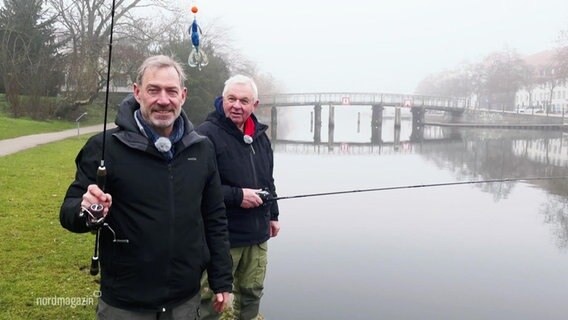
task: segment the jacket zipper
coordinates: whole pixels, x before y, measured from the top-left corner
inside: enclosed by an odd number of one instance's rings
[[[256,169],[254,161],[255,151],[252,144],[250,146],[251,151],[250,154],[249,153],[252,170],[254,182],[254,185],[259,188],[257,176]]]
[[[254,182],[255,187],[259,188],[259,182],[258,182],[256,169],[254,161],[255,152],[254,148],[252,144],[250,144],[250,146],[251,152],[249,153],[252,170]],[[258,216],[256,216],[255,220],[254,218],[255,224],[255,229],[258,230],[260,226],[259,219],[261,218]]]
[[[174,222],[174,213],[175,215],[174,208],[174,175],[172,165],[169,161],[168,166],[169,183],[170,211],[171,219],[172,223],[170,223],[169,230],[169,240],[168,238],[169,243],[168,262],[170,260],[173,254],[172,251],[173,246]],[[171,267],[169,263],[168,263],[166,267],[166,281],[169,282],[171,274]],[[169,287],[166,287],[167,292],[167,296],[169,296]],[[164,313],[166,308],[162,308]]]

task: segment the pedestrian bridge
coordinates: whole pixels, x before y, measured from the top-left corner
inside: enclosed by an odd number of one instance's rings
[[[552,115],[544,114],[538,115],[520,114],[513,111],[470,108],[467,98],[381,93],[367,93],[338,92],[334,93],[295,93],[264,95],[259,96],[261,113],[270,115],[271,138],[277,141],[278,109],[301,106],[313,106],[313,111],[310,116],[314,134],[313,141],[317,144],[321,142],[321,129],[324,122],[322,118],[322,107],[328,108],[328,141],[332,144],[334,140],[335,115],[334,108],[348,108],[352,106],[371,106],[371,144],[382,143],[382,134],[383,112],[384,108],[395,107],[395,129],[400,127],[401,109],[409,109],[412,116],[412,130],[411,139],[416,140],[423,139],[426,112],[431,117],[438,117],[442,122],[430,120],[429,124],[440,125],[480,126],[499,127],[546,128],[564,129],[564,115]]]
[[[420,137],[424,121],[425,112],[429,110],[443,111],[455,115],[461,114],[466,110],[467,102],[466,98],[444,97],[438,97],[418,95],[393,94],[383,93],[360,93],[339,92],[335,93],[297,93],[268,95],[260,96],[260,108],[270,108],[271,120],[271,137],[276,140],[278,122],[277,109],[289,107],[306,106],[313,106],[314,110],[313,114],[314,142],[321,143],[322,111],[322,106],[329,106],[329,117],[328,121],[329,131],[329,141],[333,143],[334,117],[334,107],[365,106],[372,106],[372,119],[371,123],[372,131],[371,143],[380,143],[382,134],[383,111],[385,107],[395,107],[395,126],[400,127],[400,115],[401,108],[409,108],[412,114],[413,131]]]
[[[388,107],[403,107],[447,111],[462,111],[467,107],[467,102],[465,98],[448,97],[439,97],[419,95],[413,95],[382,93],[365,93],[339,92],[337,93],[291,93],[285,94],[263,95],[259,97],[261,107],[287,107],[296,106],[337,105],[366,105]]]

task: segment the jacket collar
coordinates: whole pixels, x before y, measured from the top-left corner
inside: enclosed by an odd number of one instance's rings
[[[208,114],[206,120],[213,123],[221,128],[230,134],[241,140],[244,134],[231,120],[223,115],[219,114],[216,110]],[[267,130],[268,126],[259,122],[255,115],[251,114],[251,118],[255,126],[255,130],[252,136],[254,140],[255,139]]]
[[[149,146],[153,145],[148,138],[141,133],[134,117],[134,112],[141,107],[132,94],[129,94],[120,104],[115,121],[116,125],[122,130],[115,134],[121,141],[134,148],[142,150],[147,150]],[[194,126],[188,118],[184,110],[182,108],[180,116],[184,119],[184,124],[185,128],[183,137],[180,142],[184,146],[178,150],[180,151],[192,144],[207,139],[194,131]]]

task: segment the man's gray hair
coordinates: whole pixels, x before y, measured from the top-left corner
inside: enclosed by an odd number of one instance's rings
[[[156,55],[147,58],[142,64],[139,68],[136,80],[137,84],[140,85],[142,84],[143,77],[145,73],[148,69],[158,68],[158,69],[162,68],[173,67],[178,74],[180,81],[180,86],[182,89],[187,78],[183,69],[180,63],[173,58],[165,55]]]
[[[230,86],[234,84],[243,84],[250,85],[252,89],[253,93],[253,97],[254,101],[258,101],[258,90],[256,85],[253,79],[247,76],[240,74],[238,74],[231,77],[227,80],[225,81],[225,85],[223,91],[223,97],[224,97],[229,89]]]

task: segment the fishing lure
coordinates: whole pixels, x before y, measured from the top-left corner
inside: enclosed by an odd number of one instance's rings
[[[188,58],[188,65],[191,67],[196,67],[200,70],[204,67],[208,65],[209,61],[207,56],[203,50],[200,46],[200,35],[202,35],[202,31],[200,27],[197,23],[196,15],[198,11],[197,6],[192,6],[191,11],[193,13],[194,17],[193,21],[191,25],[188,30],[191,40],[192,46],[192,50]]]

